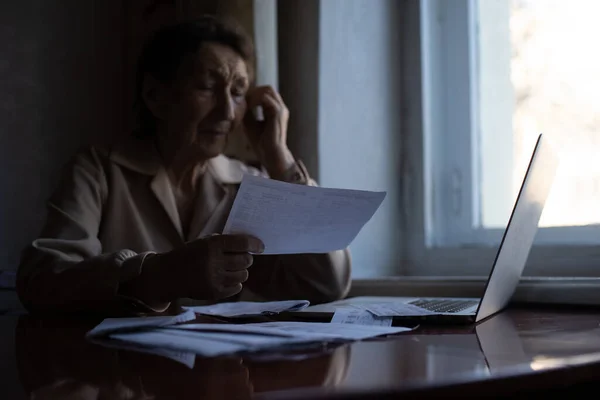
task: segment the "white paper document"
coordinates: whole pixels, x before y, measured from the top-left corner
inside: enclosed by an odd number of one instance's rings
[[[159,347],[170,349],[170,351],[189,352],[207,357],[212,357],[243,352],[248,353],[256,352],[265,350],[274,351],[286,350],[308,345],[330,341],[329,338],[299,337],[292,335],[274,335],[252,332],[243,332],[237,329],[230,332],[224,330],[220,331],[206,330],[178,329],[157,328],[151,331],[112,334],[110,338],[151,348]]]
[[[255,352],[263,350],[278,351],[310,345],[326,343],[334,343],[366,339],[409,331],[413,328],[352,325],[336,323],[281,322],[241,324],[184,324],[161,328],[156,328],[150,331],[121,333],[110,334],[110,338],[149,347],[164,347],[175,350],[195,353],[203,356],[210,357],[243,352]]]
[[[195,313],[191,310],[186,310],[185,312],[175,316],[155,316],[145,317],[123,318],[109,318],[105,319],[98,325],[86,334],[90,337],[106,335],[111,333],[135,330],[137,329],[146,328],[166,326],[194,320],[196,317]]]
[[[405,316],[421,316],[437,314],[437,313],[428,310],[411,304],[396,302],[386,302],[384,303],[368,303],[357,305],[352,305],[353,308],[365,310],[376,316],[382,317]]]
[[[164,329],[179,330],[187,330],[199,332],[223,332],[269,336],[285,338],[304,338],[325,341],[352,340],[361,340],[379,336],[399,333],[412,330],[412,328],[357,325],[348,326],[348,324],[338,323],[299,322],[293,321],[279,321],[274,322],[239,324],[186,324],[168,327]]]
[[[252,235],[262,240],[265,245],[264,254],[323,253],[346,248],[354,239],[363,227],[372,217],[386,196],[386,192],[378,192],[325,188],[287,183],[246,174],[243,179],[223,231],[224,234],[242,233]]]
[[[119,318],[106,319],[86,335],[93,341],[98,341],[97,337],[123,344],[125,348],[136,349],[134,345],[149,349],[155,354],[171,358],[189,366],[194,364],[189,353],[210,357],[243,352],[255,352],[264,350],[279,351],[302,347],[367,339],[410,331],[412,328],[346,323],[290,322],[286,321],[242,324],[188,323],[196,318],[193,309],[189,309],[184,313],[177,316],[159,317]],[[165,352],[156,352],[156,348],[173,350]],[[355,310],[361,312],[365,310]]]
[[[296,337],[310,337],[336,340],[362,340],[382,336],[400,333],[413,330],[412,328],[359,325],[330,322],[330,323],[307,322],[285,321],[279,321],[277,322],[270,322],[246,324],[246,326],[251,326],[291,333]]]
[[[205,306],[185,307],[187,309],[199,314],[227,317],[256,316],[277,314],[286,311],[298,311],[304,309],[310,305],[309,301],[305,300],[295,300],[291,301],[256,302],[228,302]]]
[[[213,357],[227,354],[241,352],[249,347],[242,343],[234,343],[221,340],[217,340],[203,335],[187,334],[178,334],[172,331],[167,331],[159,329],[149,331],[111,334],[109,338],[131,343],[135,343],[142,346],[151,347],[160,347],[197,354],[208,357]]]
[[[377,316],[368,311],[355,308],[338,308],[335,312],[331,322],[338,323],[367,325],[384,326],[391,326],[393,321],[393,317],[383,317]]]
[[[186,351],[159,346],[149,347],[151,346],[143,346],[131,341],[123,342],[119,342],[103,337],[97,338],[95,337],[90,339],[92,343],[98,344],[105,347],[124,350],[134,351],[164,357],[180,363],[191,369],[194,367],[196,355],[194,352]],[[115,333],[115,335],[119,335],[119,333]]]

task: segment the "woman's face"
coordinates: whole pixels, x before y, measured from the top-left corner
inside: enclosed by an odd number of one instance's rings
[[[209,159],[222,153],[227,142],[227,135],[239,126],[246,110],[245,96],[249,86],[249,76],[246,63],[234,50],[226,46],[214,43],[204,43],[196,53],[185,58],[177,73],[176,80],[161,89],[162,104],[158,117],[159,135],[168,135],[164,139],[169,142],[169,146],[185,153],[194,158]]]

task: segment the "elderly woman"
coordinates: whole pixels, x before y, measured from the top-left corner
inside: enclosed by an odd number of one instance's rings
[[[252,44],[238,27],[210,17],[171,26],[158,31],[143,48],[137,71],[137,112],[139,127],[132,136],[106,149],[93,147],[75,156],[56,191],[50,198],[47,219],[40,236],[24,251],[18,273],[17,288],[21,301],[31,311],[96,311],[106,313],[131,312],[164,312],[172,304],[246,300],[307,299],[314,303],[332,301],[347,295],[350,283],[350,258],[347,249],[326,254],[260,255],[264,245],[258,238],[242,235],[221,235],[222,230],[244,173],[260,174],[278,180],[307,185],[314,184],[300,161],[295,159],[286,145],[288,111],[279,93],[270,86],[252,88]],[[244,130],[263,166],[262,172],[222,154],[229,134],[238,129]],[[251,111],[262,106],[264,118],[259,121]]]

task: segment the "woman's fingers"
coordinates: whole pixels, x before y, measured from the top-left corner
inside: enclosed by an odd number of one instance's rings
[[[279,108],[285,108],[285,104],[281,96],[278,91],[271,86],[261,86],[253,89],[247,96],[247,107],[251,108],[264,105],[265,100],[267,96],[272,98]]]
[[[285,130],[289,116],[289,111],[279,93],[271,86],[262,86],[254,89],[247,95],[247,106],[249,111],[246,114],[244,123],[247,129],[247,133],[254,145],[258,145],[259,141],[265,140],[268,145],[273,141],[279,141],[279,135],[285,136]],[[252,111],[260,106],[262,108],[264,119],[259,121],[255,118]],[[266,137],[262,134],[267,133]]]
[[[222,276],[222,287],[229,287],[246,282],[249,276],[248,269],[236,271],[223,271]]]
[[[223,271],[237,271],[244,270],[248,268],[252,265],[253,261],[253,255],[246,253],[244,254],[224,254],[221,262]]]
[[[219,262],[218,271],[216,275],[216,282],[214,282],[214,286],[218,289],[218,297],[223,298],[229,297],[239,293],[242,289],[242,284],[248,279],[249,275],[248,268],[253,264],[253,256],[248,253],[223,253]]]
[[[261,240],[253,236],[247,235],[231,235],[224,234],[224,235],[213,236],[209,240],[216,242],[224,253],[262,253],[264,250],[264,245]]]
[[[216,283],[217,293],[217,298],[225,298],[230,297],[238,293],[242,290],[243,286],[242,284],[249,278],[249,274],[247,269],[243,269],[236,271],[230,271],[222,270],[219,277],[219,282]]]
[[[273,94],[266,92],[263,96],[262,106],[265,111],[267,115],[276,116],[282,114],[284,110],[283,106],[276,98]]]
[[[275,98],[279,104],[280,103],[283,107],[285,104],[282,97],[281,97],[280,93],[271,86],[266,86],[266,92]]]
[[[237,294],[241,291],[243,287],[241,283],[232,286],[222,287],[217,297],[220,298],[227,298],[233,296]]]

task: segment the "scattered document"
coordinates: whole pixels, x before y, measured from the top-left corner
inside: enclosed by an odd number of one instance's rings
[[[244,350],[249,346],[239,343],[235,343],[209,338],[202,335],[180,335],[173,332],[157,329],[148,331],[110,334],[110,338],[113,339],[136,344],[147,347],[160,347],[187,352],[191,352],[206,357],[214,357],[222,355],[236,353]]]
[[[272,322],[245,324],[247,326],[259,327],[269,329],[274,329],[278,331],[292,333],[296,337],[316,337],[344,340],[363,340],[376,337],[396,334],[412,330],[412,328],[402,327],[392,327],[359,325],[355,325],[340,323],[299,322],[293,321],[280,321],[276,322]]]
[[[280,331],[276,329],[269,329],[249,323],[244,324],[210,323],[194,323],[190,324],[185,324],[167,327],[166,329],[203,332],[231,333],[252,334],[267,336],[288,338],[295,337],[293,332]]]
[[[377,316],[368,311],[355,308],[338,308],[335,312],[331,322],[338,323],[383,326],[391,326],[393,321],[393,317],[383,317]]]
[[[307,346],[367,339],[409,331],[413,328],[352,325],[337,323],[283,322],[243,324],[184,324],[138,332],[113,333],[109,337],[113,339],[148,347],[161,347],[184,352],[190,352],[207,357],[214,357],[228,354],[257,352],[266,350],[273,351],[280,351],[307,347]]]
[[[232,317],[270,315],[277,314],[284,311],[299,311],[309,306],[309,301],[305,300],[292,300],[290,301],[258,302],[236,302],[220,303],[206,306],[188,307],[183,307],[185,312],[175,316],[157,316],[126,318],[108,318],[104,320],[87,334],[89,336],[101,336],[111,333],[138,330],[142,328],[159,327],[169,326],[185,322],[193,321],[196,317],[196,314],[202,314],[215,316]]]
[[[97,343],[111,341],[119,346],[137,350],[146,348],[148,352],[170,358],[189,366],[193,364],[191,354],[209,357],[239,353],[257,353],[261,351],[278,351],[319,346],[325,343],[336,343],[360,340],[396,334],[412,330],[414,328],[392,327],[381,322],[377,324],[357,324],[355,320],[366,320],[364,315],[356,318],[356,312],[366,313],[366,310],[350,310],[351,317],[347,317],[343,322],[320,323],[316,322],[290,322],[286,321],[240,324],[218,323],[194,323],[196,315],[193,308],[189,308],[183,313],[176,316],[125,318],[112,318],[106,319],[86,334],[89,339]],[[305,307],[308,302],[300,301],[275,303],[287,303],[286,308]],[[371,320],[383,320],[370,314]],[[247,307],[242,313],[249,312]],[[277,309],[270,306],[270,310]],[[254,307],[250,311],[257,311]]]
[[[376,316],[382,317],[405,316],[419,316],[432,315],[436,313],[420,307],[410,304],[398,302],[386,302],[384,303],[367,303],[358,305],[354,304],[352,307],[368,311]]]
[[[131,341],[116,341],[112,339],[103,337],[89,339],[91,342],[108,348],[123,350],[133,351],[164,357],[180,363],[191,369],[194,367],[196,355],[194,352],[186,351],[164,347],[153,347],[140,345]]]
[[[105,319],[97,326],[87,333],[87,336],[92,337],[105,335],[117,332],[136,330],[144,328],[167,326],[190,321],[193,321],[196,317],[195,313],[191,310],[187,310],[184,312],[175,316],[153,316],[145,317],[123,318],[109,318]]]
[[[140,346],[152,348],[158,347],[170,349],[170,351],[189,352],[205,357],[213,357],[241,353],[254,353],[266,350],[273,351],[278,351],[296,349],[300,347],[304,348],[316,343],[320,344],[327,340],[317,340],[313,338],[301,337],[284,337],[277,335],[273,336],[262,334],[237,332],[233,333],[206,331],[180,330],[160,328],[149,331],[112,334],[110,338],[125,342],[135,343]]]
[[[243,345],[245,351],[253,351],[283,347],[292,347],[296,345],[309,343],[320,342],[320,340],[316,340],[312,337],[301,337],[297,335],[283,335],[278,333],[272,334],[264,329],[255,329],[248,331],[237,330],[229,333],[225,330],[214,330],[208,329],[199,331],[195,329],[191,330],[185,329],[170,329],[169,334],[181,335],[185,337],[192,338],[199,336],[206,339],[211,339],[238,345]],[[162,328],[165,333],[170,328]]]
[[[256,334],[267,336],[273,336],[287,338],[310,338],[318,340],[361,340],[384,335],[395,334],[412,330],[412,328],[357,325],[351,325],[340,323],[301,322],[293,321],[278,321],[273,322],[238,324],[185,324],[168,327],[165,329],[180,330],[190,330],[200,332],[204,331],[215,332],[222,332]]]
[[[354,239],[366,223],[370,220],[385,198],[386,193],[343,189],[334,189],[292,184],[245,174],[225,226],[223,233],[227,234],[240,233],[252,235],[262,240],[265,245],[264,254],[324,253],[346,248]]]
[[[286,311],[298,311],[304,309],[310,305],[309,301],[305,300],[296,300],[292,301],[255,302],[230,302],[204,306],[186,307],[186,309],[191,310],[198,314],[227,317],[241,317],[267,315],[277,314]]]

